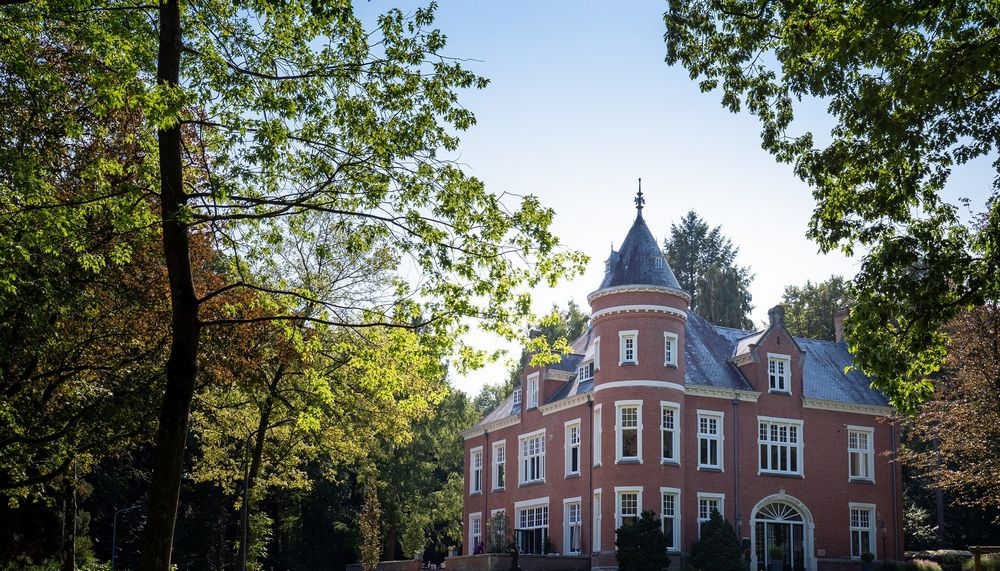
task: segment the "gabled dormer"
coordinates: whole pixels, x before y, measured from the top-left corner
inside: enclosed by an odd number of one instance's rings
[[[784,308],[779,305],[768,310],[769,324],[765,330],[738,339],[734,354],[730,360],[751,384],[755,391],[780,395],[803,395],[803,366],[805,353],[784,326]]]

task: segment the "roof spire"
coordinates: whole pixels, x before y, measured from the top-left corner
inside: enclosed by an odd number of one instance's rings
[[[641,217],[642,210],[645,200],[642,193],[641,186],[641,177],[638,179],[639,183],[639,187],[637,195],[634,200],[638,211],[638,216]]]

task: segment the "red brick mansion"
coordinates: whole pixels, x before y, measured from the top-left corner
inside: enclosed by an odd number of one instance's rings
[[[661,519],[674,567],[678,567],[714,509],[730,522],[743,542],[752,570],[772,570],[772,559],[784,570],[848,569],[867,552],[879,560],[902,560],[902,483],[895,457],[900,437],[888,402],[859,372],[844,372],[851,359],[844,343],[792,337],[786,330],[781,306],[769,310],[769,325],[761,331],[743,331],[714,325],[688,310],[690,296],[682,290],[642,217],[641,193],[637,217],[619,250],[611,252],[601,286],[588,296],[592,325],[559,364],[526,369],[519,389],[465,434],[464,555],[490,544],[490,521],[507,521],[522,554],[556,553],[590,558],[591,568],[615,568],[615,530],[648,509]]]

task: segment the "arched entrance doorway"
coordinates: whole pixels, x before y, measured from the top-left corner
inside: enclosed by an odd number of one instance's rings
[[[797,499],[782,493],[761,500],[752,512],[753,524],[752,568],[758,571],[815,571],[815,562],[812,556],[813,532],[813,519],[808,509]]]

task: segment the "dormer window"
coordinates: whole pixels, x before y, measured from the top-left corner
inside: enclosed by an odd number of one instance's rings
[[[515,388],[513,394],[513,404],[516,406],[521,404],[521,389],[519,388]]]
[[[527,409],[537,408],[539,403],[539,373],[533,373],[528,377],[527,384]]]
[[[654,260],[654,267],[657,269],[663,269],[665,264],[663,258],[661,257],[655,257]]]
[[[592,379],[594,374],[594,364],[592,361],[585,364],[578,368],[578,381],[584,381]]]
[[[790,369],[790,356],[774,354],[768,353],[768,368],[769,392],[791,394]]]

